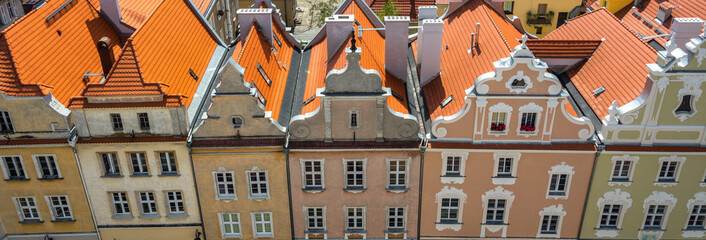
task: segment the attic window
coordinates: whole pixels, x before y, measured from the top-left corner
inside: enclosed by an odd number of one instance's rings
[[[451,96],[450,96],[441,102],[443,103],[440,104],[441,108],[442,108],[446,107],[454,98],[452,94]]]
[[[196,74],[192,69],[189,69],[189,73],[193,79],[198,81],[199,78]]]
[[[404,101],[404,99],[401,95],[394,91],[390,91],[392,92],[392,96],[396,98],[396,99],[400,101]]]
[[[525,79],[515,79],[511,84],[512,88],[525,88],[526,84],[524,80]]]
[[[273,36],[276,42],[279,47],[282,47],[282,44],[280,40],[276,34],[273,34]]]
[[[262,77],[264,79],[268,86],[271,86],[272,83],[271,80],[265,71],[260,64],[258,62],[257,69]]]
[[[316,95],[312,95],[312,96],[308,98],[303,102],[304,106],[308,105],[309,103],[313,102],[316,97]]]
[[[238,128],[242,127],[244,120],[241,116],[236,116],[238,115],[231,117],[231,123],[234,128]]]
[[[256,85],[255,82],[252,82],[251,84],[255,90],[257,95],[258,96],[256,96],[258,100],[261,104],[266,105],[267,101],[259,89]]]
[[[596,97],[600,95],[601,94],[607,90],[603,87],[598,87],[600,88],[595,89],[593,92],[594,97]]]

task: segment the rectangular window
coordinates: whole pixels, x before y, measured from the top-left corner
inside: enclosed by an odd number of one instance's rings
[[[659,175],[658,180],[660,182],[675,182],[676,180],[676,174],[679,163],[680,162],[674,161],[664,161],[661,166]]]
[[[110,114],[114,131],[121,131],[123,130],[123,126],[121,116],[122,115],[118,114],[113,113],[115,114]]]
[[[442,198],[440,215],[441,214],[440,218],[440,222],[443,223],[458,223],[459,199],[455,198]]]
[[[258,238],[266,238],[273,237],[272,220],[272,218],[271,213],[267,212],[268,213],[254,213],[252,214],[253,222],[255,233],[255,237]]]
[[[387,220],[387,229],[390,231],[403,231],[405,227],[405,208],[401,207],[390,207],[389,209],[388,207]]]
[[[178,173],[177,168],[175,156],[174,152],[160,152],[159,155],[162,171],[162,175],[175,175]]]
[[[491,116],[491,124],[490,131],[493,132],[500,133],[505,131],[506,127],[505,121],[506,119],[506,113],[504,112],[493,112]]]
[[[311,208],[307,208],[307,221],[308,225],[307,230],[312,231],[320,230],[324,230],[325,228],[325,224],[324,209],[319,207],[315,207]]]
[[[8,180],[23,180],[27,179],[22,160],[20,156],[3,156],[2,159],[3,160],[5,177]]]
[[[646,214],[646,220],[645,218],[644,228],[647,229],[661,229],[662,225],[662,222],[664,218],[667,207],[666,205],[650,205]]]
[[[50,196],[48,198],[50,205],[50,209],[55,221],[69,221],[73,220],[73,217],[70,206],[69,201],[67,196]]]
[[[41,221],[37,206],[34,197],[16,197],[16,203],[20,213],[19,217],[21,222],[37,222]]]
[[[536,34],[542,34],[542,27],[536,27]]]
[[[250,189],[250,193],[252,198],[268,198],[268,194],[267,173],[263,171],[258,171],[260,172],[249,172]]]
[[[5,111],[0,111],[0,133],[14,133],[14,128],[10,117],[9,112]]]
[[[389,162],[389,167],[388,171],[389,175],[389,189],[405,189],[406,187],[407,165],[406,167],[407,160],[394,160]]]
[[[691,212],[687,225],[687,229],[697,229],[701,230],[705,228],[706,216],[706,205],[694,205]]]
[[[146,159],[145,158],[145,153],[135,152],[137,153],[129,153],[129,156],[131,160],[133,175],[149,175],[149,172]]]
[[[120,176],[120,171],[118,161],[115,153],[103,153],[102,152],[101,157],[104,169],[104,176]]]
[[[150,126],[148,114],[146,113],[137,113],[141,131],[142,130],[150,130]]]
[[[631,165],[632,165],[632,161],[628,161],[625,160],[621,161],[616,161],[615,164],[611,181],[617,181],[624,182],[629,181],[629,177]]]
[[[345,173],[346,189],[364,189],[364,162],[361,160],[348,160],[344,162],[346,163],[345,169]]]
[[[241,230],[239,217],[239,213],[221,213],[220,216],[221,225],[222,233],[222,238],[241,238]]]
[[[364,228],[364,208],[362,207],[350,207],[346,209],[346,212],[347,230],[363,230]]]
[[[620,216],[621,209],[621,205],[604,205],[600,221],[600,223],[599,227],[602,228],[610,228],[614,229],[618,227],[618,223]]]
[[[566,195],[566,190],[567,186],[568,176],[567,174],[552,174],[551,176],[549,190],[549,195],[558,195],[562,196]]]
[[[235,199],[235,192],[234,177],[232,172],[226,172],[224,173],[215,173],[214,177],[216,186],[217,194],[219,199]]]
[[[355,111],[354,111],[350,113],[350,128],[357,128],[358,126],[358,113]]]
[[[323,178],[322,161],[304,161],[304,175],[305,185],[304,183],[305,188],[315,188],[313,189],[323,188]]]
[[[459,156],[449,156],[447,157],[446,168],[446,176],[460,176],[460,165],[461,157]]]
[[[558,223],[559,219],[559,216],[555,215],[544,215],[542,219],[542,226],[540,232],[543,234],[556,234],[557,232]]]
[[[504,13],[507,14],[513,14],[514,5],[514,1],[505,1],[504,4]]]
[[[535,125],[537,113],[522,113],[522,117],[521,121],[520,130],[521,133],[531,133],[535,132],[536,128]]]
[[[130,214],[129,204],[128,201],[127,196],[125,192],[113,192],[115,193],[110,193],[114,212],[114,217],[132,217]]]
[[[140,206],[141,213],[143,216],[148,215],[157,215],[157,211],[155,199],[154,194],[153,192],[139,192],[138,194],[138,198]]]
[[[59,171],[58,167],[57,162],[53,155],[38,155],[34,156],[37,166],[40,179],[56,179],[61,177]]]
[[[278,34],[274,34],[271,36],[273,36],[278,46],[281,47],[282,45],[281,41],[277,35]]]
[[[502,199],[489,199],[488,202],[487,210],[486,215],[486,224],[500,224],[504,223],[504,219],[505,205],[506,200]]]
[[[184,213],[184,205],[182,195],[182,193],[178,191],[171,191],[166,193],[168,209],[170,215],[183,215]]]
[[[257,69],[261,76],[264,80],[268,86],[271,86],[272,82],[271,80],[263,68],[258,62]]]
[[[498,167],[497,176],[500,177],[511,177],[512,175],[512,164],[513,158],[500,158],[499,157],[497,169]]]
[[[10,18],[15,18],[15,15],[14,10],[12,6],[12,2],[7,2],[6,4],[8,13]]]

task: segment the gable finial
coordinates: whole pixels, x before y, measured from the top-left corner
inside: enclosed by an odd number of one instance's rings
[[[526,34],[524,34],[521,39],[522,40],[522,44],[523,48],[526,48],[527,46],[526,47],[526,43],[528,39],[528,38]]]
[[[354,31],[351,38],[351,46],[350,50],[353,52],[356,52],[357,50],[357,48],[355,44],[356,43]]]

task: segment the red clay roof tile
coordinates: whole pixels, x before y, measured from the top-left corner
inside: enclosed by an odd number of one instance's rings
[[[630,4],[620,11],[615,14],[629,28],[643,37],[648,37],[667,34],[671,33],[671,27],[674,18],[688,18],[697,17],[702,19],[706,19],[706,0],[688,0],[684,1],[666,0],[643,0],[640,5],[634,7]],[[667,8],[673,8],[671,15],[663,24],[655,20],[660,6]],[[655,40],[663,46],[668,39],[667,35],[662,37],[646,39],[646,41]]]
[[[530,50],[531,50],[535,57],[540,58],[586,58],[590,57],[600,44],[602,40],[562,40],[530,39],[526,43]]]

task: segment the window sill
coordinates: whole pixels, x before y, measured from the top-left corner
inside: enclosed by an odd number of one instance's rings
[[[359,193],[363,192],[368,189],[362,187],[347,187],[343,189],[344,191],[354,193]]]
[[[678,183],[678,181],[661,181],[657,180],[659,181],[655,181],[653,185],[655,186],[666,187],[676,186]]]
[[[500,222],[484,222],[486,223],[481,223],[481,225],[486,226],[502,226],[509,225],[508,223]]]
[[[10,179],[5,179],[5,181],[28,181],[31,179],[27,178],[8,178]]]
[[[601,227],[597,228],[594,228],[594,230],[615,230],[617,231],[622,230],[622,229],[615,227]]]
[[[410,189],[405,186],[391,186],[385,189],[385,190],[389,192],[396,193],[403,193],[409,191],[409,190]]]
[[[238,199],[234,196],[218,196],[217,195],[216,200],[229,201],[233,200],[237,200]]]
[[[346,229],[348,230],[344,230],[344,234],[365,234],[368,232],[364,229]]]
[[[76,222],[76,220],[72,218],[70,219],[57,219],[50,221],[53,222]]]
[[[515,184],[517,177],[509,176],[496,176],[492,177],[492,183],[495,185],[511,185]]]
[[[123,178],[123,176],[118,174],[117,175],[115,174],[111,174],[109,175],[104,175],[100,177],[103,178]]]
[[[641,231],[660,232],[660,231],[662,232],[667,230],[660,228],[662,227],[644,227],[641,229],[638,230]]]
[[[462,224],[462,223],[457,221],[451,220],[442,220],[439,222],[434,223],[437,224]]]
[[[632,181],[625,179],[612,179],[608,182],[609,186],[625,186],[627,187],[631,185],[632,183]]]
[[[254,238],[273,238],[274,236],[274,235],[270,233],[271,234],[256,234],[255,233]]]
[[[435,223],[436,231],[441,231],[449,229],[455,231],[460,231],[462,227],[462,223],[456,222],[447,222],[444,221]]]
[[[178,173],[163,173],[157,176],[161,177],[175,177],[182,176]]]
[[[306,187],[302,188],[302,191],[308,192],[313,194],[325,191],[325,188],[321,187]]]
[[[692,227],[688,227],[682,230],[683,231],[706,231],[706,227],[700,226],[690,226]]]
[[[41,177],[43,178],[38,178],[38,180],[61,180],[64,178],[62,177]]]
[[[384,230],[384,233],[408,233],[408,231],[404,229],[398,228],[400,229],[388,229]]]
[[[39,220],[23,220],[18,223],[29,224],[42,223],[45,221]]]
[[[700,182],[700,187],[706,187],[706,182]]]
[[[233,239],[242,238],[242,235],[238,235],[240,234],[236,235],[223,235],[222,238],[227,239]]]
[[[176,213],[174,214],[170,214],[165,217],[170,218],[185,218],[189,216],[183,213]]]
[[[128,214],[124,214],[120,215],[115,215],[111,218],[114,219],[130,219],[135,218],[132,215]]]
[[[134,174],[130,175],[130,177],[150,177],[153,175],[147,174]]]
[[[326,234],[328,233],[327,230],[323,229],[308,229],[303,232],[306,234]]]
[[[265,195],[251,195],[250,198],[250,200],[260,201],[265,200],[269,200],[269,196]]]
[[[464,182],[465,178],[465,176],[457,175],[450,175],[446,174],[448,175],[442,175],[441,178],[441,182],[445,184],[451,184],[449,183],[457,184],[461,184]]]
[[[146,219],[153,219],[160,218],[160,216],[156,214],[146,214],[139,216],[139,218]]]

